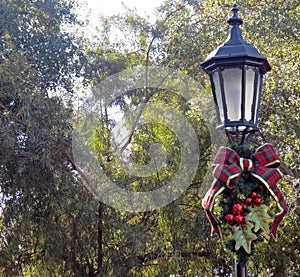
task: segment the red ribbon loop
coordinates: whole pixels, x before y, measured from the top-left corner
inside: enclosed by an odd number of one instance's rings
[[[273,184],[277,182],[282,176],[281,172],[277,169],[269,167],[277,167],[281,164],[273,148],[270,144],[266,144],[261,147],[254,153],[250,157],[250,159],[241,158],[235,151],[229,148],[225,147],[220,147],[214,159],[213,164],[216,166],[214,172],[214,177],[224,184],[229,188],[233,188],[238,185],[240,177],[243,172],[250,172],[253,176],[257,178],[264,183],[269,183]]]

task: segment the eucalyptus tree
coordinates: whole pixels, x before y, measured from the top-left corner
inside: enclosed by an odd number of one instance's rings
[[[89,205],[96,204],[74,174],[65,153],[71,153],[71,137],[73,81],[83,68],[85,58],[78,39],[66,30],[72,26],[78,26],[79,22],[72,10],[74,6],[73,1],[6,1],[0,0],[0,16],[1,20],[0,35],[1,42],[0,47],[1,58],[0,65],[1,78],[0,87],[0,191],[1,201],[0,224],[0,274],[4,276],[49,276],[84,275],[93,270],[92,262],[86,257],[95,257],[80,242],[86,234],[83,230],[86,226],[93,224]]]

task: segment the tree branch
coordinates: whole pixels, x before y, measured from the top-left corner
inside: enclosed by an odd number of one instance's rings
[[[135,120],[130,132],[128,138],[125,143],[121,149],[122,153],[130,143],[139,121],[147,105],[154,94],[159,91],[159,89],[169,75],[168,73],[165,77],[164,77],[156,88],[155,88],[151,94],[148,94],[149,68],[150,52],[156,37],[154,35],[148,47],[146,57],[146,65],[145,82],[146,96],[144,101],[138,113],[136,120]]]
[[[75,170],[81,177],[86,183],[89,187],[92,192],[96,195],[97,195],[97,192],[94,186],[92,181],[84,172],[75,162],[67,152],[65,152],[67,159],[70,163],[72,166],[72,170]]]
[[[209,256],[213,253],[206,251],[186,251],[167,253],[168,254],[163,253],[159,250],[157,251],[143,255],[141,255],[137,256],[138,260],[144,263],[145,262],[153,261],[154,260],[161,257],[170,257],[175,256],[175,254],[180,256],[181,257],[193,257],[191,256],[205,257]]]

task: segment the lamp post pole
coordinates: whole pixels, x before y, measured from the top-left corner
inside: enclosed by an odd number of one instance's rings
[[[247,266],[248,265],[240,263],[235,260],[235,265],[236,277],[248,277]]]

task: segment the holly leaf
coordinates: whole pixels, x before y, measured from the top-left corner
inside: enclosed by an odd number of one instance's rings
[[[250,222],[246,222],[245,224],[241,225],[234,225],[232,229],[233,232],[232,237],[235,241],[235,249],[236,251],[240,249],[242,246],[249,255],[251,252],[251,244],[253,240],[254,242],[257,238],[256,234],[252,232],[253,224]]]
[[[254,226],[254,231],[256,232],[261,229],[266,233],[268,234],[270,231],[270,223],[272,223],[274,221],[268,213],[268,206],[267,206],[263,204],[261,205],[260,205],[249,208],[250,212],[246,217],[244,220],[253,222]]]

